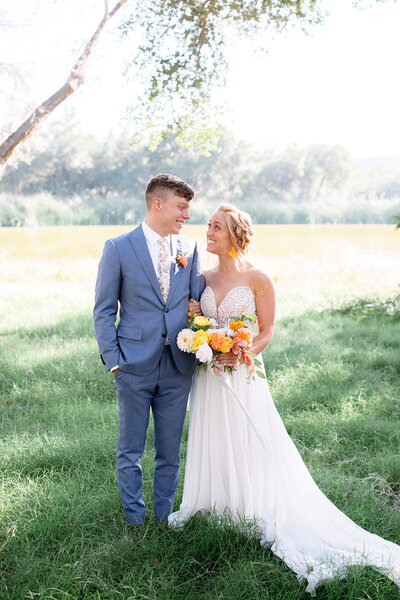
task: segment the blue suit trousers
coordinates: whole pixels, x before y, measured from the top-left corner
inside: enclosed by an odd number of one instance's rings
[[[155,517],[158,522],[167,522],[168,515],[172,512],[179,474],[181,436],[187,407],[187,402],[192,380],[192,374],[184,375],[176,369],[170,346],[166,344],[157,367],[148,376],[139,376],[118,369],[115,379],[115,384],[118,402],[119,418],[119,435],[117,451],[117,481],[127,521],[132,524],[142,523],[145,518],[145,504],[142,492],[142,480],[141,457],[144,451],[151,407],[154,423],[155,462],[153,495]]]

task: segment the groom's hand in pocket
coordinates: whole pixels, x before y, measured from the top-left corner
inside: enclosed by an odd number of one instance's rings
[[[118,370],[118,368],[115,369],[110,372],[112,372],[114,379]]]

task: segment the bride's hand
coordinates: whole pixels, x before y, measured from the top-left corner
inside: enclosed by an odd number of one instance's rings
[[[227,352],[229,353],[221,353],[216,357],[216,361],[221,365],[235,368],[238,364],[238,356],[231,352]]]
[[[192,312],[190,313],[197,315],[197,316],[201,316],[202,314],[201,306],[199,301],[195,301],[192,297],[191,299],[190,297],[188,305],[188,310]]]

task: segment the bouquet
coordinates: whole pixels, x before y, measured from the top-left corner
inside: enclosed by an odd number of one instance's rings
[[[264,373],[260,369],[261,363],[250,351],[253,339],[252,325],[257,320],[254,314],[245,314],[230,317],[228,328],[220,329],[216,328],[217,324],[214,320],[203,316],[192,316],[189,312],[189,323],[188,327],[180,331],[177,337],[177,345],[181,351],[195,354],[198,363],[203,365],[205,369],[211,368],[216,375],[220,375],[224,372],[233,373],[235,367],[220,366],[216,360],[218,354],[231,352],[238,356],[238,363],[246,366],[249,381],[253,378],[255,373],[264,378]]]

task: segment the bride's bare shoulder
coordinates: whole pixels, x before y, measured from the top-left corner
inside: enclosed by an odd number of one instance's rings
[[[259,269],[252,267],[248,272],[250,279],[252,288],[256,296],[262,293],[273,292],[274,288],[273,280],[270,275]]]

